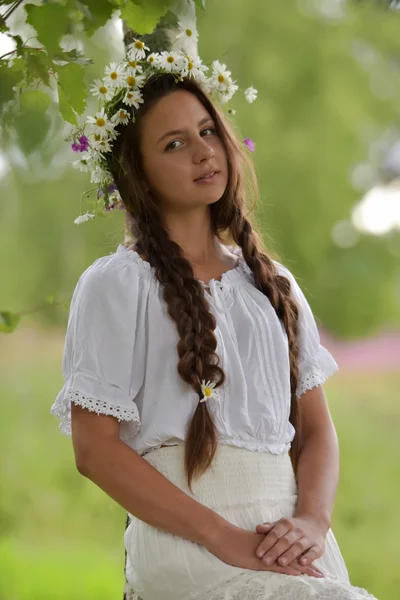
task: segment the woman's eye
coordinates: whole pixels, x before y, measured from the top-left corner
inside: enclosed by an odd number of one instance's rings
[[[168,144],[165,149],[167,151],[171,149],[176,149],[171,145],[173,144],[179,141],[180,140],[174,140]],[[215,133],[216,129],[212,127],[208,127],[208,128],[203,129],[201,133],[202,133],[205,131],[210,131],[214,133]]]

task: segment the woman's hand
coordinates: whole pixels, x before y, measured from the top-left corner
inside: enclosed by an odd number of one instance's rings
[[[265,537],[258,547],[256,553],[264,563],[268,565],[276,563],[283,566],[291,564],[293,560],[298,560],[301,565],[306,565],[323,555],[325,548],[325,539],[327,534],[326,527],[318,522],[319,521],[311,516],[301,516],[297,517],[283,518],[275,522],[257,525],[256,530],[259,533],[264,533]]]
[[[320,570],[311,565],[301,565],[295,561],[290,565],[286,566],[281,566],[276,563],[268,566],[256,556],[256,550],[266,539],[265,534],[255,533],[251,531],[240,528],[232,524],[227,522],[222,528],[214,532],[204,545],[208,551],[224,562],[233,566],[253,570],[264,570],[293,576],[306,575],[317,577],[324,577]]]

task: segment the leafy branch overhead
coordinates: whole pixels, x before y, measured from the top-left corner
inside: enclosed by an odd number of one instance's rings
[[[151,36],[161,20],[164,28],[168,28],[169,20],[176,21],[176,15],[169,11],[177,11],[183,2],[194,2],[197,8],[205,9],[205,0],[67,0],[61,3],[49,2],[36,5],[17,0],[7,7],[0,17],[0,32],[11,39],[15,49],[0,56],[0,133],[5,143],[10,139],[16,140],[22,151],[28,154],[38,148],[48,133],[51,122],[48,111],[50,104],[54,110],[54,91],[59,102],[55,105],[64,121],[77,126],[77,119],[85,110],[88,91],[84,78],[86,66],[94,62],[77,49],[66,51],[60,46],[61,39],[67,34],[91,36],[111,19],[117,10],[124,25],[124,37],[125,41],[134,34],[138,36]],[[36,32],[36,37],[23,40],[21,36],[14,34],[9,26],[9,19],[23,3],[27,22]],[[10,333],[15,330],[24,314],[40,310],[49,304],[61,304],[46,298],[46,303],[24,313],[0,311],[0,333]]]

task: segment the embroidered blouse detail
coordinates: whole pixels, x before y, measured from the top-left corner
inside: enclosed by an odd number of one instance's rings
[[[186,430],[199,402],[199,395],[179,375],[176,367],[178,358],[176,348],[179,338],[175,324],[168,314],[160,283],[156,279],[153,267],[134,251],[120,245],[115,252],[97,259],[81,275],[73,292],[68,320],[62,366],[65,382],[50,411],[60,419],[60,429],[65,434],[71,435],[71,401],[95,413],[115,416],[120,423],[120,438],[141,455],[162,445],[184,444]],[[289,451],[295,432],[289,421],[290,407],[290,367],[287,335],[268,298],[255,288],[253,275],[239,249],[231,249],[239,257],[237,266],[223,274],[220,280],[200,281],[211,310],[216,320],[217,353],[226,376],[224,384],[215,389],[213,382],[203,381],[202,393],[215,422],[219,443],[279,454]],[[307,390],[324,383],[338,368],[333,356],[321,345],[317,326],[309,304],[291,271],[276,261],[279,272],[289,278],[299,309],[299,378],[297,392],[299,397]]]

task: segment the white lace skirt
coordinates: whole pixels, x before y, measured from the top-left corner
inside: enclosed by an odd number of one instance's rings
[[[312,563],[322,571],[324,578],[317,578],[305,575],[293,576],[265,571],[257,571],[235,567],[221,561],[202,546],[180,537],[162,531],[130,515],[131,520],[125,532],[124,540],[127,553],[126,574],[126,600],[305,600],[311,598],[330,600],[358,600],[376,598],[365,590],[351,585],[345,563],[332,530],[328,532],[324,554]],[[297,489],[289,454],[278,455],[256,452],[227,445],[219,445],[211,468],[199,479],[193,481],[194,496],[189,492],[183,466],[184,446],[164,447],[150,451],[143,458],[186,493],[210,508],[235,525],[254,532],[257,524],[267,521],[275,521],[283,517],[293,516],[297,499]]]

